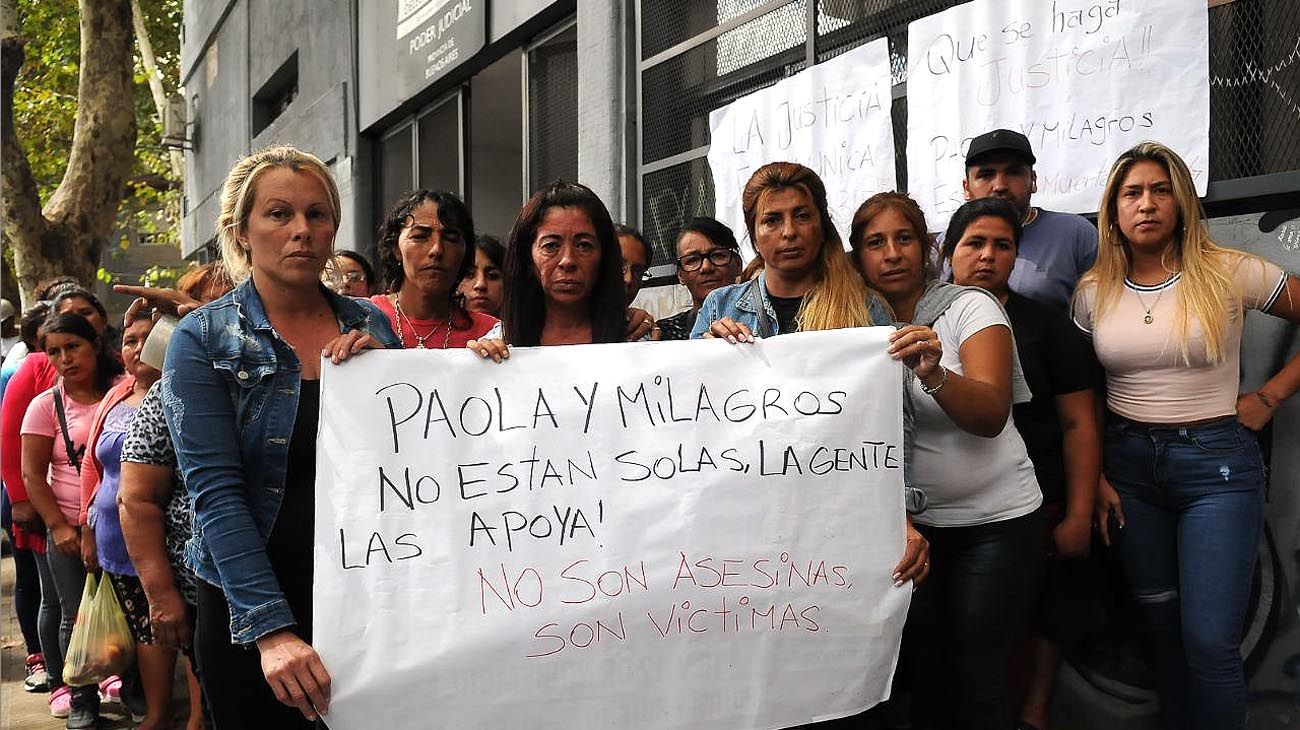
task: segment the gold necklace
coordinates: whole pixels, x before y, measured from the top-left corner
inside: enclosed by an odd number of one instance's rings
[[[437,332],[438,324],[433,325],[433,329],[427,334],[421,337],[410,318],[404,312],[400,303],[400,291],[394,295],[394,306],[398,321],[399,337],[404,323],[410,330],[416,343],[416,349],[428,349],[427,342]],[[449,313],[441,349],[448,349],[454,308],[452,308]]]

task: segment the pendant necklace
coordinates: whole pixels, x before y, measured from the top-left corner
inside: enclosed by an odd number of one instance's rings
[[[427,344],[428,340],[433,337],[439,327],[436,323],[428,334],[421,336],[408,316],[403,312],[400,302],[400,292],[394,295],[394,306],[398,322],[399,336],[405,322],[405,328],[409,328],[416,342],[415,349],[430,349]],[[448,349],[453,316],[449,313],[441,349]]]
[[[1152,312],[1159,302],[1170,281],[1175,277],[1171,276],[1163,282],[1155,300],[1150,307],[1147,306],[1141,292],[1135,288],[1134,292],[1139,300],[1140,305],[1145,311],[1143,322],[1148,325],[1152,324],[1154,320]]]

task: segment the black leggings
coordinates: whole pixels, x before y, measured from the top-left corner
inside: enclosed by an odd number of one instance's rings
[[[15,580],[13,599],[15,610],[24,640],[27,654],[38,654],[42,652],[38,627],[38,618],[41,601],[41,591],[35,555],[28,549],[14,547],[12,555],[14,560]],[[11,545],[15,544],[11,523],[11,511],[7,493],[0,489],[2,503],[0,515],[0,521]]]
[[[315,724],[305,719],[299,710],[280,703],[275,697],[262,672],[259,652],[255,645],[243,646],[232,645],[230,634],[230,620],[226,598],[222,590],[201,580],[198,584],[198,609],[194,641],[200,683],[216,730],[238,730],[314,728]]]
[[[1009,650],[1024,616],[1032,576],[1042,551],[1038,550],[1042,520],[1041,509],[1022,517],[974,526],[940,528],[917,526],[930,542],[932,573],[915,592],[905,628],[903,645],[912,681],[912,715],[914,730],[1009,730],[1015,725],[1008,695]]]

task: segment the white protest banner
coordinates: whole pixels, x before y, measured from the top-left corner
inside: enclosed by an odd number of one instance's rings
[[[1018,130],[1028,137],[1037,159],[1035,205],[1067,212],[1096,212],[1111,163],[1125,150],[1146,139],[1164,142],[1180,154],[1194,173],[1198,193],[1205,195],[1209,157],[1208,23],[1205,4],[1180,0],[977,0],[910,23],[908,31],[908,190],[923,208],[931,228],[939,230],[963,200],[964,155],[972,137],[999,128]]]
[[[500,365],[465,350],[370,352],[324,372],[318,449],[313,641],[334,681],[328,724],[335,730],[394,728],[666,729],[765,730],[854,714],[887,698],[911,590],[892,586],[891,573],[904,551],[900,365],[885,356],[889,327],[794,334],[742,347],[719,340],[517,349]]]
[[[881,38],[814,66],[776,84],[745,96],[710,114],[711,143],[708,158],[715,186],[715,216],[735,231],[747,260],[753,256],[752,242],[748,241],[741,204],[741,191],[755,169],[772,161],[798,162],[814,170],[826,185],[831,216],[847,248],[849,227],[856,208],[871,194],[896,188],[894,141],[891,114],[891,75],[887,39]]]

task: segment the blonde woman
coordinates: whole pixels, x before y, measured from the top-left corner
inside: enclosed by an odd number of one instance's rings
[[[1083,276],[1073,302],[1073,320],[1091,338],[1107,377],[1108,420],[1103,448],[1103,475],[1097,514],[1104,539],[1117,545],[1130,587],[1149,624],[1153,641],[1153,662],[1165,728],[1241,729],[1245,722],[1245,682],[1239,646],[1263,521],[1265,469],[1254,431],[1268,423],[1279,404],[1300,388],[1300,359],[1293,359],[1256,392],[1238,394],[1240,344],[1245,310],[1252,309],[1300,323],[1300,283],[1273,264],[1252,255],[1220,247],[1209,238],[1188,166],[1165,145],[1147,141],[1123,153],[1111,168],[1099,215],[1100,243],[1097,264]]]
[[[758,254],[739,283],[718,288],[709,293],[701,306],[691,338],[718,337],[736,343],[793,332],[892,324],[892,319],[882,297],[867,287],[843,254],[842,241],[830,217],[825,186],[817,174],[805,166],[787,161],[766,164],[754,172],[742,192],[743,212],[747,230]],[[929,573],[929,545],[908,518],[906,552],[892,574],[897,585],[921,583]],[[905,412],[906,445],[905,470],[910,476],[910,439],[911,407]],[[909,504],[914,508],[920,505],[909,496]]]
[[[235,163],[223,186],[218,227],[223,262],[236,289],[181,319],[170,341],[161,383],[164,410],[185,484],[193,500],[195,536],[187,550],[187,560],[198,578],[198,608],[194,642],[201,681],[216,729],[312,727],[319,713],[328,712],[330,678],[311,643],[315,455],[321,357],[339,362],[368,346],[399,347],[399,342],[381,311],[369,302],[341,296],[323,286],[319,278],[331,256],[340,210],[337,187],[320,159],[290,147],[272,147],[251,154]]]

